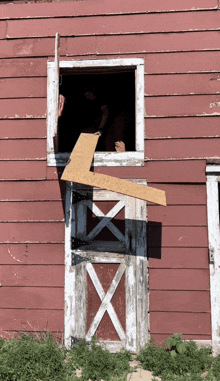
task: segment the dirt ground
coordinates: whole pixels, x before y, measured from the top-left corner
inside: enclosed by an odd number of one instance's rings
[[[130,363],[130,364],[132,368],[133,366],[134,370],[133,372],[128,374],[127,379],[127,381],[149,381],[153,380],[153,377],[151,372],[140,368],[136,368],[135,370],[135,367],[139,365],[139,363],[138,362],[134,360],[134,361]],[[156,377],[155,379],[159,381],[161,380],[160,378]]]

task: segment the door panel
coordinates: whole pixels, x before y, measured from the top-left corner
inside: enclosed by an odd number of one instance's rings
[[[94,334],[109,350],[118,351],[122,346],[132,351],[136,352],[140,344],[145,345],[148,331],[147,320],[148,313],[147,294],[137,296],[137,291],[147,293],[146,231],[146,203],[127,196],[101,190],[85,188],[72,184],[67,191],[66,230],[66,256],[65,295],[66,305],[65,328],[65,338],[67,347],[71,338],[84,338],[89,342]],[[145,333],[140,333],[143,328]],[[72,290],[69,288],[72,283]]]

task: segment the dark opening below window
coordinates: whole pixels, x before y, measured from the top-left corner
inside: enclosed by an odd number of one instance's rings
[[[91,132],[99,127],[103,114],[103,108],[105,111],[107,105],[108,117],[102,135],[99,139],[98,145],[96,151],[115,151],[115,140],[124,141],[126,151],[135,151],[135,73],[132,69],[128,72],[107,73],[103,74],[79,72],[73,74],[65,69],[61,73],[61,82],[59,91],[65,98],[65,102],[63,111],[58,121],[58,152],[71,152],[81,132]],[[95,95],[95,99],[87,99],[85,94],[90,91]]]

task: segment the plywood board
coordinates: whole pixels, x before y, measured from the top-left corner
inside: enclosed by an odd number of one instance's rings
[[[166,201],[165,192],[160,190],[137,184],[131,182],[106,175],[96,173],[89,171],[90,169],[92,160],[98,140],[99,136],[92,134],[86,134],[82,133],[80,136],[71,154],[69,163],[66,167],[61,178],[62,180],[74,182],[112,191],[148,201],[154,202],[161,205],[166,205]]]

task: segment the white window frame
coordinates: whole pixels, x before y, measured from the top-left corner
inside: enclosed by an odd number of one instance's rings
[[[212,343],[213,354],[216,355],[220,353],[220,333],[219,329],[220,325],[220,234],[219,211],[219,193],[218,188],[220,181],[220,165],[208,165],[206,169],[207,181],[207,206],[208,228],[209,253],[210,269],[210,288],[211,310]]]
[[[122,70],[128,68],[135,68],[135,113],[136,117],[135,124],[135,151],[124,152],[120,153],[114,152],[103,152],[95,153],[94,158],[93,166],[144,166],[144,100],[144,58],[125,58],[123,59],[89,60],[75,61],[60,61],[59,68],[66,69],[78,69],[111,68],[122,68]],[[54,146],[54,137],[56,133],[57,123],[57,97],[59,84],[57,79],[57,75],[54,61],[48,61],[47,71],[48,73],[47,100],[47,166],[65,166],[69,157],[69,153],[55,153]]]

